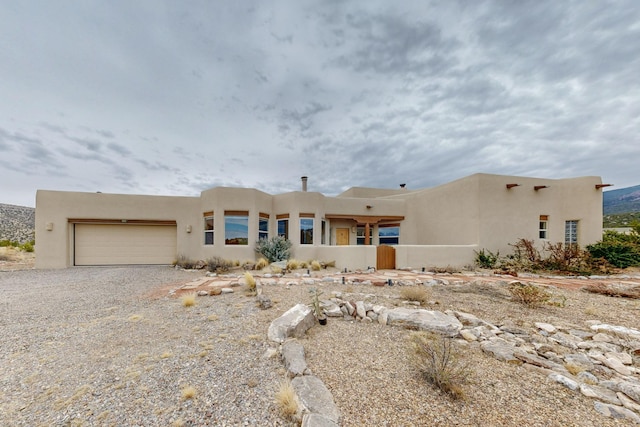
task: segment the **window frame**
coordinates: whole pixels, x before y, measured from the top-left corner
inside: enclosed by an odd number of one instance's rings
[[[277,216],[276,214],[277,224],[277,229],[276,229],[278,237],[283,237],[287,240],[289,240],[289,214],[278,214]],[[280,230],[282,229],[283,231]]]
[[[247,246],[249,243],[249,215],[248,211],[225,211],[224,216],[225,245],[234,246]],[[234,223],[240,227],[245,228],[244,235],[245,236],[233,237],[228,233],[238,233],[238,230],[234,230],[228,225],[234,224]]]
[[[540,215],[539,217],[538,238],[542,240],[548,240],[548,225],[549,221],[548,219],[548,215]]]
[[[262,240],[270,238],[269,237],[269,215],[264,213],[260,213],[259,215],[258,222],[258,241]]]
[[[214,245],[215,239],[215,230],[214,211],[204,212],[203,215],[204,240],[203,245],[210,246]],[[210,236],[210,244],[209,241],[208,236]]]
[[[380,245],[400,245],[400,223],[394,223],[392,224],[378,224],[378,240]],[[397,229],[397,234],[389,235],[383,235],[383,230],[390,229],[393,228]],[[387,242],[388,238],[396,241],[394,242]]]
[[[565,220],[565,245],[578,245],[579,227],[579,220]]]
[[[313,245],[314,235],[314,229],[315,221],[314,214],[302,214],[302,212],[299,216],[300,245]]]

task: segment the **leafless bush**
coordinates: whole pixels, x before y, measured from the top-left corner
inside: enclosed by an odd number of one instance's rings
[[[525,284],[516,281],[509,284],[508,289],[514,300],[528,307],[533,308],[546,304],[551,298],[551,294],[540,287],[529,283]]]
[[[451,338],[446,338],[440,335],[421,331],[412,333],[410,337],[410,358],[425,379],[435,387],[449,395],[454,399],[465,399],[465,394],[462,387],[467,381],[471,371],[468,365],[461,357],[454,345]]]

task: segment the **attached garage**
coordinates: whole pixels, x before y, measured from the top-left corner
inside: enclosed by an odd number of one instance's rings
[[[175,261],[177,252],[177,231],[175,221],[135,221],[104,223],[74,222],[70,220],[73,226],[74,252],[74,266],[122,265],[159,265],[170,264]]]

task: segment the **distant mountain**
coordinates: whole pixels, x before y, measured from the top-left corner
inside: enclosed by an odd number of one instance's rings
[[[603,192],[603,211],[604,215],[635,212],[640,212],[640,185],[631,187],[607,191]]]
[[[0,204],[0,240],[5,240],[18,241],[20,244],[33,240],[35,233],[35,208],[4,204]]]

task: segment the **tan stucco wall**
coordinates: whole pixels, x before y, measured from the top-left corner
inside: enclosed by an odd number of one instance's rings
[[[201,236],[196,227],[201,221],[201,213],[198,217],[199,198],[193,197],[152,196],[52,191],[38,190],[36,196],[36,268],[63,268],[73,264],[73,226],[67,222],[69,218],[101,219],[110,220],[175,220],[177,227],[177,243],[178,253],[186,252],[193,247]],[[192,233],[186,233],[187,225],[192,225]],[[49,222],[54,228],[49,232],[46,228]]]
[[[404,217],[400,227],[400,245],[396,259],[396,266],[467,265],[474,248],[484,248],[506,254],[511,252],[510,244],[521,238],[534,239],[539,245],[538,224],[540,215],[549,215],[549,243],[563,242],[565,220],[579,220],[579,244],[583,246],[598,241],[602,234],[602,191],[594,188],[601,183],[599,176],[557,180],[482,174],[476,174],[437,187],[417,191],[387,190],[378,192],[378,197],[361,197],[366,194],[376,194],[375,189],[357,189],[345,192],[340,197],[326,197],[320,193],[298,191],[276,195],[270,195],[255,189],[219,187],[202,192],[200,197],[149,196],[67,192],[38,190],[36,197],[36,267],[41,268],[65,268],[73,263],[73,234],[67,218],[150,220],[168,220],[177,222],[177,254],[193,259],[207,259],[213,256],[240,261],[256,259],[255,244],[258,235],[259,213],[269,213],[269,236],[277,235],[277,214],[289,214],[289,237],[293,245],[293,256],[301,260],[318,259],[326,261],[335,259],[339,266],[355,269],[375,265],[375,249],[356,246],[355,221],[351,219],[325,219],[331,215]],[[248,245],[224,245],[224,215],[225,211],[249,211]],[[314,214],[314,245],[300,245],[299,219],[301,214]],[[204,245],[204,227],[203,212],[214,211],[214,245]],[[350,246],[344,248],[336,246],[336,228],[349,228]],[[378,244],[378,227],[374,224],[371,229],[372,244]],[[321,244],[322,220],[326,220],[325,245]],[[534,191],[534,185],[548,185],[545,189]],[[46,231],[46,223],[53,223],[53,230]],[[508,183],[518,183],[517,187],[506,189]]]

